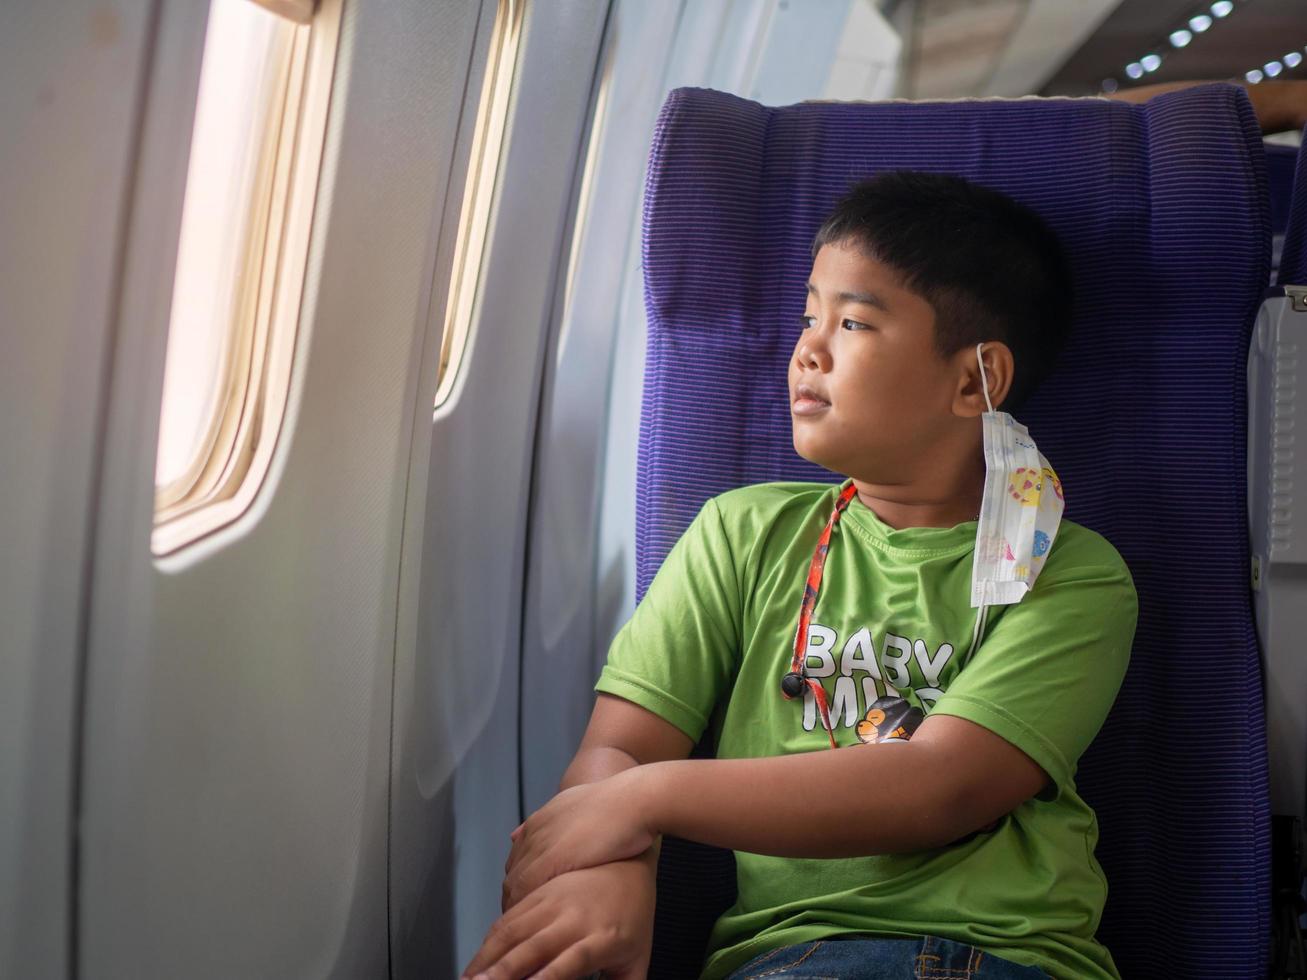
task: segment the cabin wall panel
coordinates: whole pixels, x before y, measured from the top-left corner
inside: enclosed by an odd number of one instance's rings
[[[500,172],[468,349],[452,393],[436,412],[430,432],[429,470],[410,490],[411,501],[421,491],[426,505],[415,613],[416,645],[400,644],[396,666],[394,777],[391,832],[392,910],[396,976],[450,976],[471,957],[497,913],[509,833],[519,820],[519,743],[549,735],[519,729],[520,656],[528,503],[546,341],[559,320],[593,85],[608,4],[606,0],[528,3]],[[438,292],[432,302],[433,317],[444,315]]]
[[[346,0],[288,411],[271,472],[251,511],[232,526],[162,562],[150,557],[149,534],[163,329],[126,316],[113,376],[105,493],[101,496],[87,697],[81,973],[88,977],[147,976],[225,977],[382,976],[388,972],[387,854],[392,682],[407,486],[415,427],[426,429],[435,382],[418,371],[427,338],[436,231],[444,209],[477,15],[476,7],[409,0]],[[152,241],[132,235],[124,309],[170,278],[170,268],[151,275]]]
[[[611,413],[635,403],[637,424],[622,433],[633,449],[638,432],[639,369],[643,362],[643,310],[641,304],[624,317],[621,302],[631,282],[640,293],[640,204],[653,124],[665,95],[664,72],[681,16],[680,5],[663,7],[618,1],[608,22],[596,110],[604,114],[591,124],[590,139],[597,141],[585,212],[577,220],[574,275],[547,365],[533,494],[522,667],[525,698],[520,709],[524,731],[538,734],[521,742],[525,810],[532,811],[551,798],[582,736],[594,702],[593,685],[612,635],[596,625],[606,596],[625,593],[634,571],[630,553],[620,552],[599,567],[599,517],[604,494],[605,438],[613,423]],[[615,348],[633,334],[640,340],[633,391],[627,376],[616,376]],[[625,535],[633,540],[634,482],[612,490],[627,506]]]
[[[85,622],[85,574],[100,453],[105,361],[113,333],[115,295],[141,110],[158,4],[71,2],[57,4],[24,2],[0,4],[0,335],[0,631],[0,976],[61,977],[68,975],[72,925],[73,822],[77,691]]]

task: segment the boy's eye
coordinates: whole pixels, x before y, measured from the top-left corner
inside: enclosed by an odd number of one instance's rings
[[[872,329],[869,325],[846,318],[842,320],[842,325],[845,329],[854,330],[867,330]]]
[[[815,316],[805,314],[799,317],[801,325],[804,329],[814,326],[816,320]]]

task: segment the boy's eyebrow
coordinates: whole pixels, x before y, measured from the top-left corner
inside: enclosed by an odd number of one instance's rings
[[[888,306],[879,296],[870,293],[852,292],[841,292],[836,294],[835,301],[843,303],[857,303],[877,308],[887,313],[891,312]],[[806,285],[809,293],[819,293],[812,282],[808,281]]]

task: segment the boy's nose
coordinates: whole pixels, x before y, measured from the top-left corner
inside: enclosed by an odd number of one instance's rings
[[[796,348],[796,359],[800,365],[820,370],[826,369],[829,365],[829,352],[822,338],[816,330],[808,330],[802,337]]]

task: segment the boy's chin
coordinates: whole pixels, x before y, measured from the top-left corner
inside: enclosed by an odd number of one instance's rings
[[[798,438],[793,438],[793,445],[796,452],[800,457],[839,475],[844,475],[845,472],[836,454],[822,451],[822,447],[812,445],[810,440],[802,440]]]

